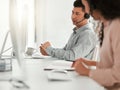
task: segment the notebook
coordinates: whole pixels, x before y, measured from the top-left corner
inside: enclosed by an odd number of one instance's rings
[[[66,70],[51,70],[47,75],[49,80],[52,81],[68,81],[72,80],[72,79],[69,74]]]
[[[32,58],[35,59],[44,59],[51,58],[51,56],[47,56],[43,55],[42,54],[37,52],[37,53],[32,54]]]
[[[45,67],[44,70],[51,70],[56,69],[54,70],[58,69],[56,70],[61,70],[74,71],[74,69],[75,68],[71,67],[73,62],[69,61],[61,60],[56,60],[54,61],[49,64],[47,64],[49,65]]]

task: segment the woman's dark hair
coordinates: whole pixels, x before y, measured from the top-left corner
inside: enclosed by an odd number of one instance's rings
[[[99,37],[100,47],[102,46],[104,35],[104,24],[102,22],[101,25],[99,33]]]
[[[90,6],[90,8],[91,12],[96,9],[97,10],[99,11],[106,20],[112,20],[118,18],[120,18],[120,0],[87,0]],[[99,31],[99,34],[100,46],[102,46],[102,44],[104,36],[104,32],[103,29],[104,31],[104,26],[102,22],[100,33]]]
[[[120,0],[88,0],[88,2],[90,5],[90,9],[92,10],[96,9],[101,12],[101,13],[106,20],[112,20],[118,18],[120,18]]]
[[[75,2],[74,0],[73,6],[76,7],[82,7],[83,10],[85,10],[85,6],[82,4],[81,0],[76,0]]]

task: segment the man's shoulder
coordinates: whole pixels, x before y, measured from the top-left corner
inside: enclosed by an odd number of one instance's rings
[[[88,23],[86,24],[79,29],[87,30],[92,31],[93,31],[93,29],[90,23]]]
[[[85,26],[83,29],[83,33],[95,33],[92,27],[88,26]]]
[[[93,28],[89,26],[86,26],[83,31],[82,34],[85,36],[92,36],[90,35],[95,36],[96,36],[96,35]]]
[[[85,25],[78,29],[80,30],[76,31],[80,34],[78,35],[84,34],[84,35],[92,33],[92,34],[96,34],[95,33],[93,29],[91,25],[90,27],[90,24],[87,24]]]

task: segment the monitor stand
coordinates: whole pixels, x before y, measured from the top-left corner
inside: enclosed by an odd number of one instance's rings
[[[9,48],[4,51],[5,46],[7,41],[8,36],[10,32],[11,31],[7,31],[3,44],[0,52],[0,64],[1,68],[0,66],[0,71],[11,71],[12,70],[12,66],[11,57],[13,56],[7,57],[2,58],[4,57],[1,55],[12,48],[12,47]]]

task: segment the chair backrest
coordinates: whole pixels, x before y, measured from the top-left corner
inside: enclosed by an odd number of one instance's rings
[[[100,49],[99,45],[95,45],[97,46],[95,47],[93,55],[92,60],[98,61],[100,58],[99,53],[99,49]]]

